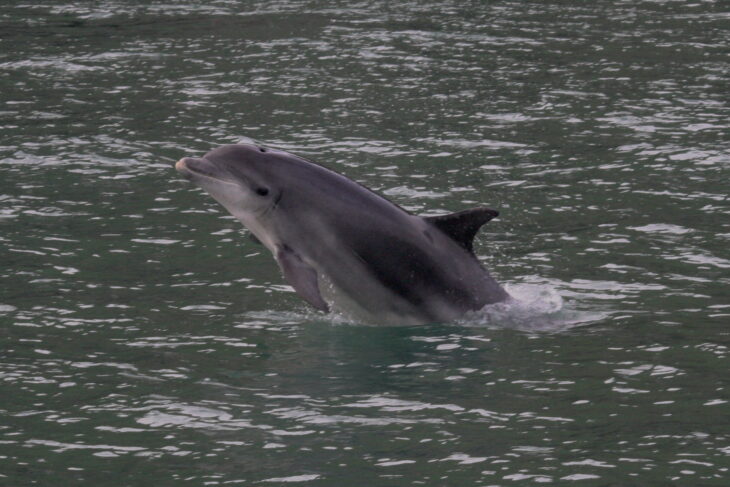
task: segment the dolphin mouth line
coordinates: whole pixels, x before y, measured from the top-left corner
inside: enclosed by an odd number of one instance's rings
[[[236,186],[239,186],[236,183],[215,177],[211,175],[201,171],[195,169],[186,164],[184,157],[175,163],[175,169],[189,179],[193,176],[208,179],[220,183]]]

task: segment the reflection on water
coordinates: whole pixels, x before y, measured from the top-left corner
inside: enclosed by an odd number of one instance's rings
[[[104,484],[227,485],[299,483],[313,485],[567,485],[725,485],[730,474],[727,377],[730,268],[728,213],[728,137],[726,15],[717,3],[641,2],[536,4],[510,1],[476,5],[451,2],[285,2],[37,3],[0,6],[0,349],[0,485]],[[228,142],[262,142],[319,161],[385,195],[411,212],[433,214],[483,204],[500,209],[501,217],[486,226],[476,241],[477,254],[517,301],[487,308],[455,324],[414,327],[365,326],[309,310],[286,286],[269,254],[249,241],[239,223],[174,174],[173,161]]]

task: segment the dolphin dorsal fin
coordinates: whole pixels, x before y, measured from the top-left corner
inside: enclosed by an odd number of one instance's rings
[[[499,215],[499,211],[484,207],[477,207],[446,215],[423,217],[423,219],[433,224],[444,233],[470,252],[473,252],[473,240],[480,227]]]

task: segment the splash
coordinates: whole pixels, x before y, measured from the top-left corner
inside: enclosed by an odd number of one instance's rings
[[[567,302],[560,294],[554,285],[546,284],[509,284],[504,287],[514,299],[507,302],[488,305],[478,311],[468,314],[458,322],[464,326],[512,329],[533,332],[560,332],[579,326],[583,326],[605,318],[606,314],[600,312],[579,310],[575,307],[575,303]]]
[[[454,323],[458,325],[477,328],[511,329],[529,332],[544,332],[548,333],[565,331],[580,326],[588,325],[604,319],[611,313],[593,309],[581,310],[577,301],[562,297],[555,283],[522,283],[518,284],[506,284],[505,288],[514,299],[508,302],[493,304],[468,314]],[[337,309],[325,315],[303,305],[297,309],[286,311],[276,310],[247,312],[244,316],[243,322],[235,326],[243,328],[287,329],[305,324],[320,323],[327,325],[346,326],[369,326],[382,327],[415,326],[404,319],[402,325],[390,323],[385,324],[376,320],[359,319]]]

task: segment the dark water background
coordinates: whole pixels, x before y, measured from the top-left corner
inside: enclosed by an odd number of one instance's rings
[[[290,485],[325,486],[522,486],[540,484],[594,486],[730,486],[730,334],[729,14],[719,1],[276,2],[171,2],[165,3],[99,2],[2,2],[0,11],[0,486]],[[490,310],[461,324],[390,328],[356,325],[312,312],[285,286],[270,255],[248,240],[238,223],[171,169],[175,160],[222,144],[256,140],[312,158],[380,192],[415,213],[433,213],[486,204],[502,211],[482,232],[475,248],[485,264],[523,303],[517,307]]]

